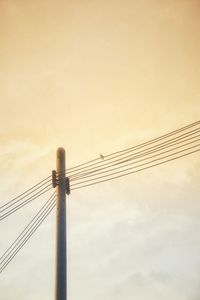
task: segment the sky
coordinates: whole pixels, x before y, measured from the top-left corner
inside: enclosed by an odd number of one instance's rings
[[[61,146],[65,148],[68,168],[96,157],[101,153],[105,155],[149,140],[198,120],[200,112],[200,57],[200,5],[198,0],[140,0],[136,1],[126,0],[75,0],[71,1],[55,0],[0,0],[0,160],[0,201],[1,205],[50,174],[55,167],[56,149]],[[135,298],[139,300],[200,300],[200,252],[199,153],[167,164],[116,180],[72,192],[67,201],[68,228],[68,299],[73,300],[127,300]],[[54,211],[0,276],[1,300],[54,299],[55,215]],[[2,254],[40,208],[48,197],[44,195],[0,223],[0,253]]]

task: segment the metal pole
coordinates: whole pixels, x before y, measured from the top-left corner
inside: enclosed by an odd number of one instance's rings
[[[66,288],[67,280],[66,272],[67,268],[66,261],[66,189],[65,166],[65,150],[62,148],[58,148],[57,152],[56,169],[58,183],[56,189],[56,267],[55,290],[55,300],[66,300],[67,298]]]

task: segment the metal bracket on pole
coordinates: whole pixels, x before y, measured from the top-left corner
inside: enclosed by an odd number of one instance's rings
[[[57,180],[56,171],[54,170],[52,170],[52,185],[54,189],[57,185]]]
[[[52,170],[52,184],[53,188],[57,188],[56,187],[58,184],[57,175],[55,170]],[[66,182],[66,194],[69,195],[70,193],[70,182],[69,177],[67,177],[65,178]]]
[[[69,195],[70,193],[70,181],[68,177],[66,177],[66,194]]]

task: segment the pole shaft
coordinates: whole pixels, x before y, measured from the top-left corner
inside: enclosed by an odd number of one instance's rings
[[[55,300],[66,300],[67,297],[66,292],[67,273],[66,256],[66,190],[65,167],[65,150],[62,148],[58,148],[57,153],[56,168],[58,179],[58,184],[56,188],[56,267],[55,290]]]

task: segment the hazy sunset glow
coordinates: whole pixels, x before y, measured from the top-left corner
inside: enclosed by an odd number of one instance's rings
[[[138,144],[198,120],[200,115],[200,23],[199,19],[200,7],[198,0],[164,0],[117,1],[87,0],[59,1],[0,0],[0,105],[0,163],[1,169],[0,206],[50,174],[55,167],[55,151],[60,146],[65,147],[67,155],[67,166],[71,167],[90,159]],[[198,153],[191,156],[133,175],[73,192],[68,199],[68,300],[166,300],[198,300],[200,296],[200,204],[199,199],[200,159]],[[55,210],[0,276],[1,300],[13,300],[54,299]],[[0,223],[0,256],[23,229],[47,198],[48,194],[25,207]]]

